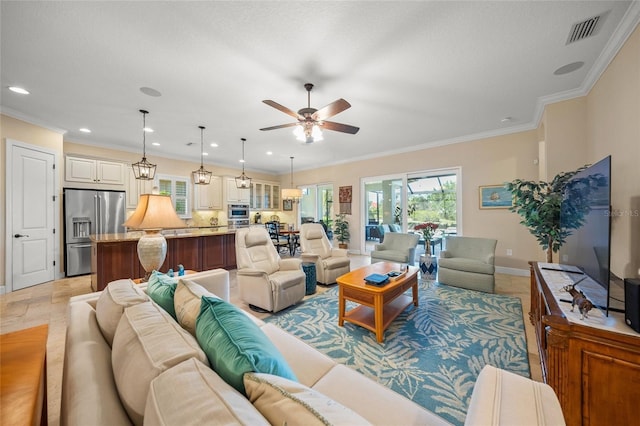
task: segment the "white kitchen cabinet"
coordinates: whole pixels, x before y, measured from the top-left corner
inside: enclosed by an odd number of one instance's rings
[[[132,168],[128,166],[128,176],[126,188],[126,209],[135,209],[138,203],[140,195],[152,193],[152,191],[154,184],[154,180],[137,180],[134,173]]]
[[[234,178],[226,178],[226,198],[227,202],[231,202],[250,203],[250,192],[249,188],[237,188],[236,183]]]
[[[65,161],[65,181],[70,182],[91,183],[111,185],[125,185],[125,169],[126,165],[124,163],[104,160],[70,156],[66,156]]]
[[[222,181],[220,177],[216,176],[212,176],[211,181],[209,185],[198,185],[194,184],[194,202],[195,210],[221,210],[223,205],[222,188]]]
[[[251,199],[251,208],[258,210],[281,210],[280,201],[280,186],[270,182],[264,182],[256,181],[252,183],[250,201]]]

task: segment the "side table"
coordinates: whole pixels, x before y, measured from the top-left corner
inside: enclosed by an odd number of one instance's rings
[[[0,335],[0,407],[0,425],[47,425],[48,421],[47,408],[46,355],[46,349],[48,334],[48,324]]]
[[[305,295],[310,295],[315,293],[317,285],[316,272],[315,263],[307,262],[302,263],[302,268],[306,276],[306,280],[305,282],[306,286],[306,290]]]
[[[437,260],[436,256],[430,255],[420,255],[420,259],[419,264],[421,272],[422,272],[421,277],[423,279],[432,280],[436,280],[437,268]]]

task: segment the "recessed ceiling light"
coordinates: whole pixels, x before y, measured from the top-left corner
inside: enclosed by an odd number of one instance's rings
[[[91,130],[87,128],[80,128],[79,131],[85,133],[91,133]]]
[[[26,95],[30,94],[30,92],[25,89],[21,87],[15,86],[9,86],[9,90],[16,93]]]
[[[266,155],[273,155],[273,152],[272,151],[268,151],[267,150]]]
[[[143,129],[144,131],[149,133],[153,133],[154,131],[153,129],[148,127],[144,127]]]
[[[202,152],[202,155],[207,156],[208,156],[208,153],[206,152]]]
[[[211,143],[210,146],[215,148],[219,146],[217,143]]]
[[[244,163],[246,161],[244,159],[240,159],[239,161],[240,163]]]
[[[580,61],[570,63],[561,67],[554,71],[553,75],[562,75],[570,73],[579,69],[584,65],[584,62]]]
[[[155,146],[160,146],[161,144],[157,142],[153,142],[152,145]]]
[[[161,95],[162,94],[158,91],[152,88],[148,87],[141,87],[139,90],[143,93],[149,96],[156,97],[160,97]]]
[[[513,119],[512,117],[508,116],[501,119],[502,124],[503,123],[508,123],[512,121]]]

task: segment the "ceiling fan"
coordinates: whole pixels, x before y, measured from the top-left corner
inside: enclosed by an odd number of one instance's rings
[[[286,107],[271,100],[263,100],[264,103],[273,107],[297,119],[297,122],[274,126],[259,129],[264,131],[296,126],[294,132],[298,140],[308,143],[319,141],[323,139],[321,129],[329,130],[352,134],[356,134],[360,128],[353,126],[325,120],[351,107],[351,106],[345,99],[339,99],[318,110],[310,107],[310,93],[314,85],[308,82],[304,86],[308,94],[308,106],[299,110],[297,113]]]

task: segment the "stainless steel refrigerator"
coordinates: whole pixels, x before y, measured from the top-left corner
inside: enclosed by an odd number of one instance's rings
[[[122,225],[126,218],[126,195],[124,191],[95,190],[64,188],[63,195],[65,226],[65,272],[67,277],[91,273],[91,245],[89,236],[95,234],[109,234],[126,232]]]

